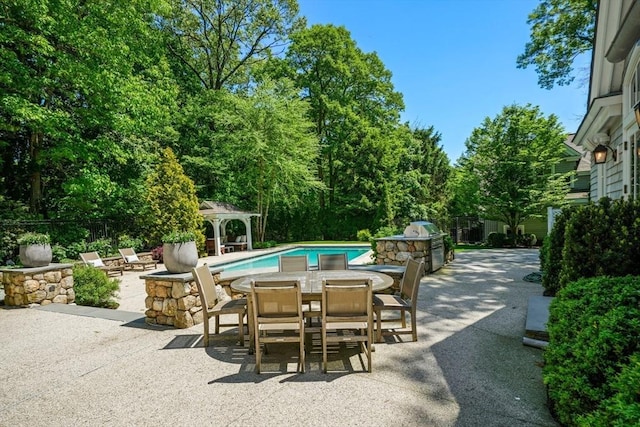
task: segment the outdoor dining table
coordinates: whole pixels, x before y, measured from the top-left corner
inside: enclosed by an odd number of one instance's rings
[[[279,281],[296,280],[300,281],[302,297],[302,302],[305,303],[312,301],[321,301],[322,287],[323,280],[338,279],[356,280],[363,279],[361,280],[372,279],[372,292],[384,290],[392,286],[394,282],[393,278],[386,274],[371,271],[357,270],[320,270],[316,271],[278,272],[268,272],[252,274],[247,275],[234,280],[230,284],[231,289],[236,292],[246,294],[248,298],[248,323],[250,339],[250,354],[253,354],[254,342],[254,337],[252,313],[251,290],[251,281]]]

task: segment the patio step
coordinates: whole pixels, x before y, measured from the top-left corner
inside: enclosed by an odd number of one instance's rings
[[[525,334],[523,338],[523,344],[540,348],[544,347],[548,344],[549,336],[546,327],[549,315],[549,307],[553,297],[539,296],[534,296],[529,298],[528,303],[527,315],[525,327]]]

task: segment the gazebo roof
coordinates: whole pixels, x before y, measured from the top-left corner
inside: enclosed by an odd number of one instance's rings
[[[246,219],[255,216],[261,216],[261,214],[239,210],[239,208],[231,204],[211,201],[204,201],[200,203],[200,208],[199,212],[203,215],[206,220],[221,219]]]

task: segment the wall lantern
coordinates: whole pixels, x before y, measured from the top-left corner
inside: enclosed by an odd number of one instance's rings
[[[634,111],[636,122],[639,128],[640,128],[640,101],[634,105]]]
[[[599,144],[593,151],[594,159],[596,164],[602,164],[606,162],[607,158],[607,151],[610,150],[612,151],[612,155],[614,162],[617,161],[617,152],[609,147],[601,144]]]

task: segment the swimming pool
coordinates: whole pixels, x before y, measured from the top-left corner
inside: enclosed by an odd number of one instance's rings
[[[225,273],[234,272],[242,270],[270,268],[278,268],[278,258],[282,255],[292,256],[297,255],[307,255],[310,269],[317,269],[318,254],[333,254],[346,253],[349,262],[368,252],[371,248],[364,246],[328,246],[324,247],[314,246],[309,247],[299,247],[272,253],[227,264],[217,265],[223,268]]]

